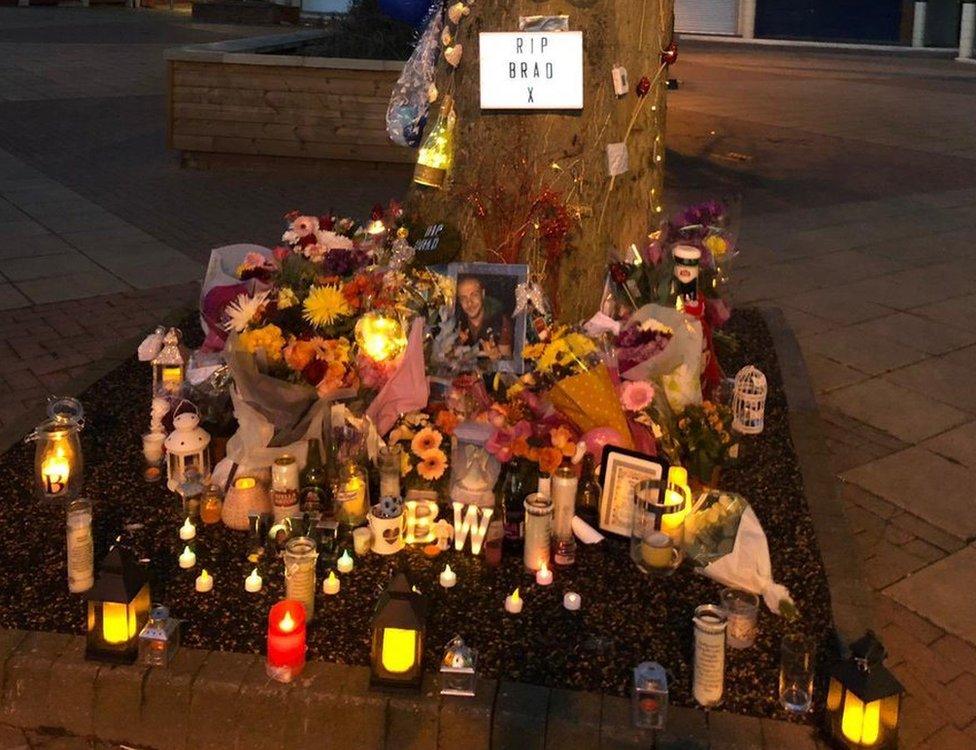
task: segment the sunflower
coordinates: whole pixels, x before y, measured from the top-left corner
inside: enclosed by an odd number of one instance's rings
[[[315,327],[324,327],[333,323],[340,317],[350,315],[352,311],[338,286],[329,286],[316,286],[312,287],[304,303],[304,318]]]
[[[441,433],[430,427],[423,427],[413,438],[411,442],[411,449],[417,455],[422,457],[428,452],[439,448],[443,439]]]
[[[424,453],[417,465],[418,474],[425,480],[434,481],[440,478],[444,473],[447,467],[447,458],[442,450],[435,448]]]

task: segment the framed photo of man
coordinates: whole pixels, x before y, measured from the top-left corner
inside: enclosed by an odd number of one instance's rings
[[[519,264],[471,263],[453,263],[448,265],[448,274],[456,283],[456,297],[454,313],[458,328],[458,344],[475,347],[479,363],[488,371],[522,373],[524,365],[522,352],[526,341],[526,316],[524,312],[515,315],[517,285],[527,283],[529,266]]]

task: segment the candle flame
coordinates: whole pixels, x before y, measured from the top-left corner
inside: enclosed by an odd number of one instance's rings
[[[542,562],[540,572],[544,575],[548,572],[548,568],[546,562]]]
[[[234,488],[242,490],[255,488],[256,484],[256,479],[252,477],[241,477],[236,479],[234,483]]]
[[[286,611],[279,623],[279,629],[283,632],[288,633],[295,629],[296,623],[292,617],[290,611]]]
[[[513,592],[511,596],[511,601],[514,602],[512,603],[520,601],[520,597],[519,593],[520,589],[516,588]]]
[[[255,580],[259,580],[260,578],[259,574],[258,573],[257,568],[254,568],[251,573],[249,577],[250,579]]]
[[[443,572],[448,574],[453,572],[449,564],[446,564]]]
[[[328,578],[329,582],[333,582],[336,580],[336,576],[334,571],[330,571]]]
[[[199,577],[200,579],[205,581],[211,577],[207,570],[203,569]]]
[[[189,556],[193,553],[192,552],[189,547],[190,546],[185,546],[183,553],[183,556]]]

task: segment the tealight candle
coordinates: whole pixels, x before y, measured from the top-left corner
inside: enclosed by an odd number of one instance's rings
[[[536,572],[535,577],[536,583],[543,586],[550,585],[553,581],[553,573],[548,569],[547,564],[543,562],[539,571]]]
[[[563,599],[563,605],[566,610],[571,611],[578,611],[581,606],[581,597],[578,593],[572,592],[566,592]]]
[[[328,595],[334,595],[339,593],[341,584],[339,578],[336,576],[334,571],[330,571],[329,576],[323,580],[323,592]]]
[[[245,590],[250,593],[257,593],[262,589],[263,583],[263,579],[259,574],[257,568],[254,568],[249,576],[245,580]]]
[[[354,566],[354,562],[347,549],[345,549],[337,562],[337,568],[340,573],[347,573],[351,572]]]
[[[504,604],[506,612],[513,614],[518,614],[522,611],[523,605],[523,601],[519,595],[519,590],[517,587],[511,595],[507,596]]]
[[[439,576],[439,582],[442,587],[446,589],[455,586],[457,582],[457,575],[451,568],[449,565],[445,565],[444,569]]]
[[[196,529],[188,517],[179,530],[179,536],[182,541],[189,541],[194,539],[196,535]]]
[[[204,569],[195,581],[195,589],[197,592],[204,593],[211,591],[213,587],[214,583],[213,577]]]
[[[196,563],[196,556],[193,550],[189,546],[185,546],[184,550],[179,557],[179,566],[183,569],[189,569],[194,567]]]

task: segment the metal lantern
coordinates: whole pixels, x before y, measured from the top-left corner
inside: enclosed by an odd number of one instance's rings
[[[161,394],[177,395],[181,392],[189,358],[188,352],[183,345],[181,332],[176,328],[170,328],[163,337],[161,350],[151,361],[153,377],[152,386],[154,394]]]
[[[904,688],[882,662],[886,654],[884,647],[871,630],[864,636],[852,644],[850,657],[837,663],[831,671],[827,699],[830,734],[838,745],[845,748],[869,748],[883,750],[897,747],[901,696]]]
[[[634,726],[643,729],[663,730],[666,723],[669,697],[667,676],[663,666],[656,662],[642,662],[633,669],[633,677],[632,714]]]
[[[83,484],[83,458],[79,435],[84,426],[84,412],[80,401],[69,397],[56,398],[50,397],[47,409],[48,419],[36,427],[25,441],[36,441],[34,477],[35,493],[38,499],[50,501],[69,501],[78,496]]]
[[[108,554],[103,562],[94,586],[88,591],[87,635],[86,659],[122,664],[133,663],[138,655],[138,635],[148,620],[150,605],[150,592],[145,570],[129,552],[115,547]]]
[[[143,665],[163,667],[167,666],[174,656],[180,645],[180,621],[170,617],[168,607],[157,605],[151,609],[149,620],[139,635],[139,660]]]
[[[447,695],[469,697],[475,696],[477,676],[476,672],[477,652],[465,644],[461,636],[455,636],[447,647],[440,666],[441,684],[440,695]]]
[[[764,411],[767,392],[767,381],[762,372],[752,365],[740,369],[735,378],[732,404],[733,420],[733,429],[742,434],[758,434],[762,432],[764,427]]]
[[[426,626],[427,604],[425,597],[413,588],[405,574],[399,572],[379,598],[372,625],[371,670],[371,685],[386,687],[409,687],[419,689],[422,678],[422,659]]]
[[[185,412],[174,417],[174,430],[164,441],[167,457],[167,466],[168,488],[175,492],[186,479],[186,470],[190,467],[195,467],[205,481],[210,475],[210,463],[209,452],[210,434],[199,425],[200,421],[198,414],[191,412]]]

